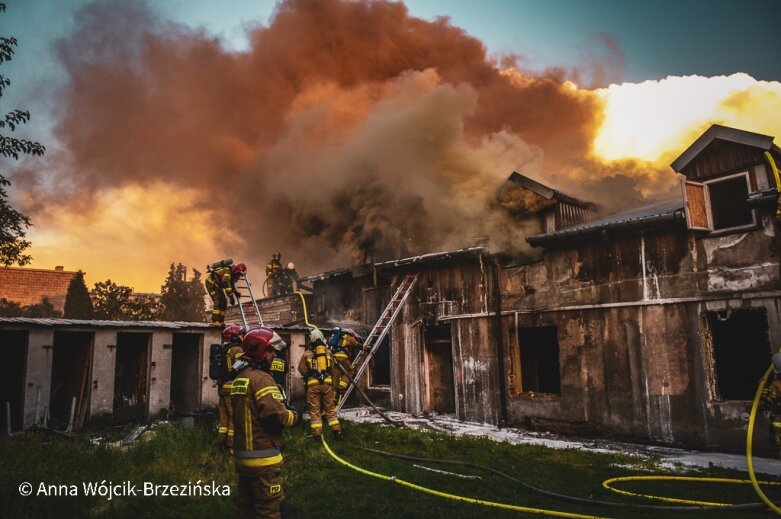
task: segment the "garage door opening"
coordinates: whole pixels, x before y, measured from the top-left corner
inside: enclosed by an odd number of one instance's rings
[[[772,352],[768,336],[767,312],[763,309],[747,309],[745,310],[734,310],[725,315],[715,312],[707,313],[708,325],[711,337],[715,367],[716,391],[722,400],[753,400],[757,383],[770,364]]]
[[[50,416],[53,426],[65,428],[71,423],[71,416],[73,416],[72,429],[79,429],[87,416],[89,411],[89,387],[93,339],[93,334],[89,332],[67,332],[57,331],[54,335],[53,353],[51,379]]]
[[[455,390],[453,368],[452,339],[450,325],[426,327],[424,334],[424,358],[426,377],[427,408],[441,414],[455,414]]]
[[[3,348],[3,360],[0,364],[0,432],[4,433],[8,430],[7,415],[7,409],[10,404],[11,431],[19,431],[23,429],[24,402],[24,390],[28,337],[28,332],[19,330],[1,330],[0,335],[0,342]]]
[[[203,334],[185,333],[174,333],[173,337],[170,393],[171,413],[178,416],[192,415],[200,407],[201,365],[201,359],[200,355],[203,338]]]
[[[118,333],[117,338],[115,376],[114,409],[113,423],[145,420],[147,415],[149,364],[151,333]]]

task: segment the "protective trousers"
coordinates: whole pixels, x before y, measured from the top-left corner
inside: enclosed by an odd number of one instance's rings
[[[230,395],[231,387],[231,383],[226,383],[221,386],[219,392],[219,399],[218,408],[219,414],[218,441],[222,444],[232,448],[233,444],[233,412]]]
[[[227,298],[222,288],[210,277],[205,280],[206,287],[213,304],[213,307],[211,315],[213,326],[222,328],[224,325],[225,312],[228,303]]]
[[[284,495],[281,482],[281,475],[283,464],[279,463],[265,467],[259,467],[253,475],[239,474],[237,493],[237,518],[242,519],[258,519],[262,518],[279,519],[284,517]]]
[[[320,383],[309,386],[307,390],[307,400],[310,417],[310,422],[311,434],[316,438],[321,437],[323,425],[321,410],[321,404],[325,409],[325,415],[329,428],[335,432],[340,432],[340,425],[336,416],[335,395],[332,384]]]

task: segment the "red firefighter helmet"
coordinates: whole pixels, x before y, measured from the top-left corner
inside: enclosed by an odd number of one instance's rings
[[[239,263],[235,265],[234,264],[232,271],[235,275],[242,275],[246,273],[247,269],[245,264],[243,263]]]
[[[223,343],[241,343],[243,339],[244,333],[243,327],[239,325],[234,323],[227,326],[222,332]]]
[[[277,251],[272,254],[272,260],[279,262],[281,259],[281,253],[278,251]]]
[[[260,327],[250,330],[244,337],[242,345],[244,351],[242,356],[245,360],[252,361],[259,363],[265,360],[270,360],[266,357],[270,349],[275,352],[284,349],[287,345],[275,331],[265,327]]]

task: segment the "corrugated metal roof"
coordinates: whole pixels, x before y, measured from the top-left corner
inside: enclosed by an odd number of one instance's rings
[[[206,329],[213,328],[207,323],[185,322],[151,321],[119,321],[97,320],[82,320],[72,319],[50,318],[5,317],[0,317],[0,326],[7,324],[21,324],[31,326],[54,327],[92,327],[135,328],[183,329],[201,328]]]
[[[486,254],[488,250],[484,247],[478,246],[449,251],[430,253],[418,256],[382,262],[374,264],[375,268],[399,267],[412,264],[423,263],[460,256]],[[304,277],[300,277],[301,281],[308,281],[323,280],[329,278],[351,273],[354,267],[351,266]]]
[[[682,198],[676,198],[630,210],[590,222],[544,234],[540,234],[528,237],[527,241],[534,246],[538,246],[548,242],[568,237],[590,233],[606,229],[625,227],[641,227],[669,221],[685,220],[685,216],[683,211],[684,205]]]

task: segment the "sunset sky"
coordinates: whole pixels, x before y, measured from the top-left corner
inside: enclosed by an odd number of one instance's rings
[[[248,263],[255,284],[263,280],[262,266],[276,249],[305,275],[352,263],[359,240],[372,235],[382,259],[467,246],[486,234],[495,250],[522,247],[523,235],[496,206],[496,191],[514,169],[616,210],[675,194],[676,178],[668,164],[713,122],[781,137],[781,30],[781,1],[702,2],[688,1],[531,0],[383,2],[316,0],[282,2],[235,0],[86,1],[6,0],[7,11],[0,14],[0,34],[20,40],[13,61],[0,65],[0,73],[13,81],[0,100],[3,110],[30,109],[34,120],[14,135],[41,141],[48,149],[45,157],[3,162],[15,206],[31,217],[35,226],[28,231],[34,267],[85,270],[89,285],[108,278],[144,292],[158,292],[171,261],[204,270],[205,264],[227,256]]]

